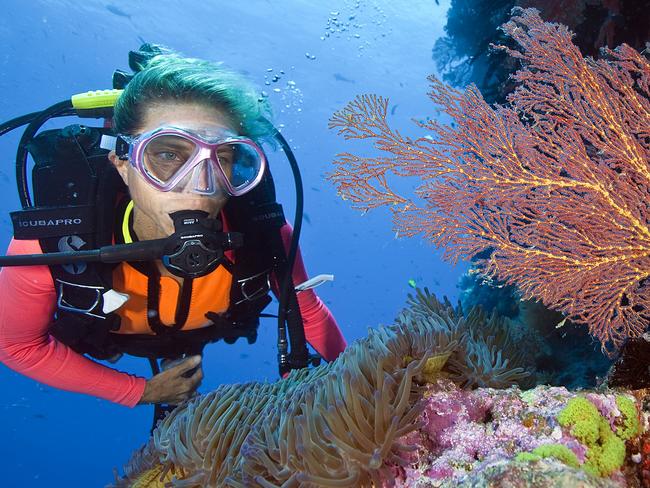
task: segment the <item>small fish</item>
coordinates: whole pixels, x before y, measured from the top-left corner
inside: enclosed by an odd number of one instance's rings
[[[338,81],[350,83],[356,83],[355,81],[344,76],[339,73],[334,73],[333,75],[336,81]]]
[[[390,113],[391,115],[395,115],[395,112],[398,106],[398,104],[395,104],[391,109]]]
[[[309,224],[311,224],[311,220],[308,214],[307,213],[303,213],[303,219]]]
[[[118,7],[110,4],[109,4],[104,7],[108,10],[108,11],[117,16],[123,17],[126,18],[131,19],[131,15],[125,12]]]
[[[408,282],[409,286],[415,289],[416,287],[416,281],[413,279],[409,279]]]

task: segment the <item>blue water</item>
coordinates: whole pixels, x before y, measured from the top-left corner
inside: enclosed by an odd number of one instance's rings
[[[305,188],[305,216],[301,246],[309,274],[333,273],[336,280],[317,289],[336,317],[348,341],[365,336],[367,328],[390,323],[404,303],[411,280],[455,301],[457,296],[456,281],[466,268],[462,264],[454,268],[442,262],[439,252],[419,239],[395,239],[388,212],[381,210],[363,216],[337,197],[333,186],[323,178],[338,152],[359,149],[359,145],[346,143],[326,126],[330,115],[359,93],[377,93],[391,98],[393,127],[406,133],[416,131],[410,119],[436,115],[428,98],[426,76],[435,71],[430,49],[442,33],[448,0],[355,1],[250,0],[238,2],[150,0],[134,2],[4,0],[0,26],[3,48],[0,58],[0,120],[47,107],[75,93],[93,89],[109,88],[113,69],[127,69],[127,53],[144,41],[163,43],[187,55],[221,61],[247,74],[270,98],[276,122],[290,142],[301,165]],[[61,391],[37,383],[0,365],[0,464],[3,468],[3,487],[102,486],[111,481],[113,467],[121,468],[133,451],[148,439],[152,407],[126,408],[93,398]],[[205,351],[203,392],[225,383],[277,378],[275,322],[265,321],[256,344],[212,345]],[[13,162],[19,132],[0,137],[0,190],[0,248],[4,249],[12,236],[8,212],[20,208],[14,185]],[[283,159],[277,155],[271,160],[280,200],[288,217],[293,219],[294,199],[292,179]],[[121,370],[148,376],[148,363],[140,359],[124,359],[117,365]]]

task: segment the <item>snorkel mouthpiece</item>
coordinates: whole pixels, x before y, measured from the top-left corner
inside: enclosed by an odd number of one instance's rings
[[[175,232],[167,238],[166,243],[163,249],[162,263],[172,274],[184,278],[196,278],[210,273],[221,264],[227,265],[230,261],[225,257],[224,252],[242,246],[243,242],[242,233],[223,233],[220,219],[210,219],[207,212],[196,210],[182,210],[170,214],[174,224]]]

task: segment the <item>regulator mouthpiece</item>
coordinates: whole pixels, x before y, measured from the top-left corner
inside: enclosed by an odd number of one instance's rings
[[[243,242],[242,235],[238,233],[222,233],[222,222],[218,219],[210,219],[207,212],[195,210],[184,210],[169,214],[174,223],[175,232],[168,238],[163,250],[162,263],[172,274],[184,278],[197,278],[208,274],[222,264],[229,266],[230,262],[223,252],[241,246]]]

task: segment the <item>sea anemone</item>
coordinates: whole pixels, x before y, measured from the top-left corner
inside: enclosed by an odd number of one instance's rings
[[[465,379],[466,384],[490,383],[490,375],[494,375],[494,383],[502,386],[525,375],[523,369],[512,367],[497,348],[508,344],[498,320],[488,320],[476,309],[466,317],[454,311],[448,303],[442,304],[425,290],[410,302],[410,308],[401,314],[394,326],[369,329],[368,337],[352,344],[334,362],[309,370],[294,371],[286,379],[273,383],[252,383],[221,386],[180,406],[158,424],[148,444],[134,455],[117,486],[155,487],[160,486],[191,487],[216,486],[246,487],[339,486],[382,486],[393,482],[394,466],[408,466],[408,454],[415,448],[397,440],[419,429],[418,417],[423,408],[421,386],[445,375]],[[462,367],[458,355],[472,355]],[[480,371],[472,376],[466,372],[473,364]],[[484,325],[486,335],[478,332]],[[489,352],[487,358],[480,346]],[[449,366],[452,357],[456,366]]]

